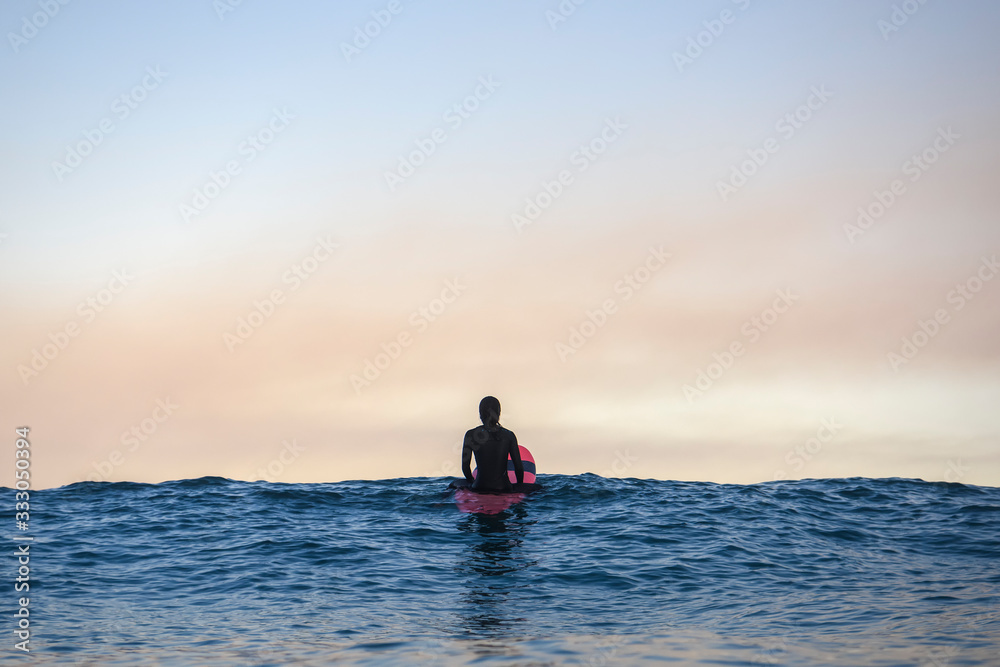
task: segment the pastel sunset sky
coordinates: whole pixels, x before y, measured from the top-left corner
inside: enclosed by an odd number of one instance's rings
[[[743,483],[811,477],[908,477],[1000,486],[1000,124],[1000,4],[984,0],[957,3],[878,0],[654,2],[650,1],[362,2],[185,0],[167,3],[11,1],[2,8],[0,191],[0,398],[7,487],[13,484],[15,427],[30,426],[34,489],[92,480],[155,482],[208,475],[291,483],[460,474],[458,444],[487,393],[501,399],[504,422],[535,455],[540,472]]]

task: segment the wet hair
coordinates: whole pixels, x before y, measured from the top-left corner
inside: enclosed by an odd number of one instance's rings
[[[479,408],[479,412],[481,420],[488,428],[499,424],[499,419],[501,407],[499,400],[492,396],[487,396],[480,401]]]

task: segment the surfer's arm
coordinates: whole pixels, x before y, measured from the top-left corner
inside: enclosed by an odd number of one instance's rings
[[[462,471],[465,478],[470,482],[474,480],[471,470],[472,449],[470,439],[471,432],[467,432],[465,436],[462,451]]]
[[[514,465],[516,479],[518,484],[522,484],[524,479],[524,470],[516,437],[512,432],[511,434],[511,443],[509,449],[509,456]]]

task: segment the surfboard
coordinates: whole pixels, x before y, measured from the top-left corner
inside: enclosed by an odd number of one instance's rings
[[[465,480],[457,480],[451,485],[458,487],[455,492],[455,499],[460,511],[467,513],[496,514],[508,509],[525,498],[526,493],[541,488],[536,482],[536,465],[533,456],[526,447],[519,445],[519,450],[522,462],[524,474],[523,479],[525,483],[518,487],[526,492],[504,493],[478,493],[462,486],[469,483]],[[513,485],[518,486],[513,462],[508,456],[508,477]],[[472,471],[473,478],[477,477],[478,467]]]

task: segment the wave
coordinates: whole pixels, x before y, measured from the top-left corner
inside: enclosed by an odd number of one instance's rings
[[[233,664],[232,651],[210,650],[200,643],[270,642],[276,630],[315,648],[268,658],[271,664],[323,664],[314,643],[335,636],[339,659],[363,663],[395,655],[400,665],[432,645],[449,646],[470,637],[516,643],[521,662],[558,662],[578,645],[603,646],[603,637],[632,638],[618,645],[621,657],[641,655],[643,645],[693,661],[838,663],[820,650],[844,652],[841,664],[866,664],[855,647],[868,646],[863,656],[891,655],[909,646],[901,664],[944,659],[942,651],[960,645],[965,664],[990,664],[1000,629],[1000,489],[911,479],[815,479],[742,485],[638,479],[613,479],[584,475],[539,475],[543,489],[496,514],[462,513],[444,477],[297,484],[238,481],[215,476],[159,483],[85,482],[32,493],[33,561],[43,565],[31,593],[44,603],[43,627],[48,644],[75,656],[127,645],[151,651],[152,663],[186,650],[197,664]],[[708,644],[675,646],[663,638],[696,637]],[[456,649],[462,663],[483,657],[470,648]]]

